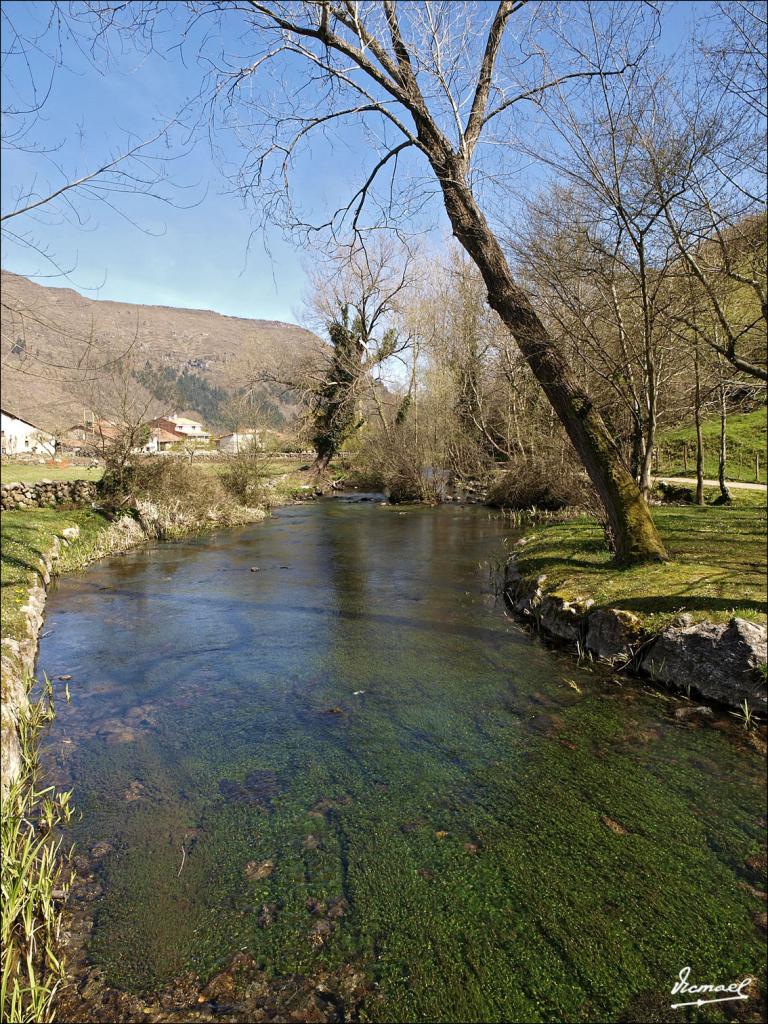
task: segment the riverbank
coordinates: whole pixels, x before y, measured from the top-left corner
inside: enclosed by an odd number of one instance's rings
[[[50,1021],[54,996],[65,975],[58,951],[61,912],[69,883],[61,878],[65,870],[54,831],[70,815],[69,794],[57,792],[40,780],[38,753],[39,732],[55,715],[50,688],[35,704],[30,702],[39,634],[43,621],[48,586],[53,576],[78,570],[106,556],[122,553],[149,541],[200,532],[200,522],[191,529],[176,508],[159,513],[156,505],[146,505],[143,516],[124,515],[112,520],[92,509],[27,509],[2,513],[2,673],[2,716],[0,723],[3,858],[2,863],[2,1019],[9,1021]],[[265,509],[231,506],[221,507],[205,520],[208,529],[257,521],[265,516]]]
[[[738,491],[732,506],[663,506],[654,508],[654,517],[670,555],[669,563],[619,570],[613,563],[598,522],[587,516],[539,527],[529,532],[517,545],[506,569],[506,595],[517,614],[533,622],[544,635],[577,651],[637,672],[667,686],[721,703],[738,712],[766,715],[765,665],[766,661],[766,496]]]

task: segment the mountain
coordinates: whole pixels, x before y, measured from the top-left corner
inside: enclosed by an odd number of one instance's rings
[[[139,305],[86,298],[71,289],[42,286],[12,272],[2,271],[2,315],[0,325],[0,358],[2,362],[2,407],[50,431],[81,421],[84,408],[92,407],[94,389],[104,393],[103,381],[118,355],[129,372],[131,390],[154,396],[166,412],[195,412],[211,427],[233,428],[226,405],[264,370],[284,379],[323,344],[315,334],[294,324],[232,317],[205,310]],[[258,384],[254,389],[254,402],[264,420],[273,427],[285,426],[297,409],[294,403],[278,384]]]

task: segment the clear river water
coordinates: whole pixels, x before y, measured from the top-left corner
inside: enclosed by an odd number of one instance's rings
[[[345,499],[281,509],[264,524],[116,556],[56,582],[49,597],[38,671],[71,678],[46,744],[45,759],[57,783],[74,788],[78,818],[71,829],[83,878],[73,893],[76,987],[61,1013],[69,1020],[234,1020],[523,1021],[757,1020],[758,989],[744,1005],[672,1011],[671,987],[688,965],[692,983],[728,984],[764,972],[764,934],[760,929],[766,769],[736,720],[726,715],[675,717],[684,702],[547,649],[509,618],[495,595],[489,564],[515,536],[501,520],[478,507],[401,508]]]

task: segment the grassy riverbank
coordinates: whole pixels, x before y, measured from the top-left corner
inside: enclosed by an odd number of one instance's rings
[[[757,621],[766,622],[766,496],[755,492],[735,491],[733,506],[662,506],[654,509],[654,517],[670,556],[670,563],[622,569],[615,568],[598,522],[587,516],[537,528],[515,552],[519,572],[527,579],[546,574],[545,590],[572,600],[592,598],[597,605],[625,609],[637,614],[649,630],[658,630],[683,611],[690,613],[695,620],[726,621],[734,615]]]
[[[18,736],[21,755],[21,771],[3,799],[0,820],[3,852],[1,877],[2,899],[1,933],[2,937],[2,1020],[11,1022],[52,1020],[54,997],[64,978],[64,966],[58,957],[62,899],[66,891],[66,865],[54,830],[71,816],[69,794],[55,792],[41,776],[37,752],[39,733],[51,722],[54,712],[50,691],[18,714]],[[32,587],[43,579],[44,561],[68,528],[78,527],[78,541],[62,549],[55,571],[78,568],[109,549],[110,522],[92,510],[43,510],[5,512],[2,517],[2,542],[0,562],[3,638],[20,642],[31,639],[29,623],[24,612]],[[14,672],[9,662],[3,672]],[[28,688],[32,680],[21,680]]]
[[[29,588],[42,576],[41,559],[51,551],[55,537],[60,536],[66,528],[77,526],[81,532],[76,545],[62,551],[58,571],[67,571],[85,564],[110,525],[105,517],[90,510],[79,509],[73,510],[41,509],[5,512],[2,517],[0,571],[2,579],[1,606],[4,638],[23,639],[24,620],[21,609],[27,599]]]

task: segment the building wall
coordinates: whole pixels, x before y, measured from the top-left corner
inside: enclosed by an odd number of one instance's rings
[[[21,453],[46,454],[53,455],[55,451],[55,440],[51,435],[15,417],[1,413],[2,447],[3,453],[10,455]]]

